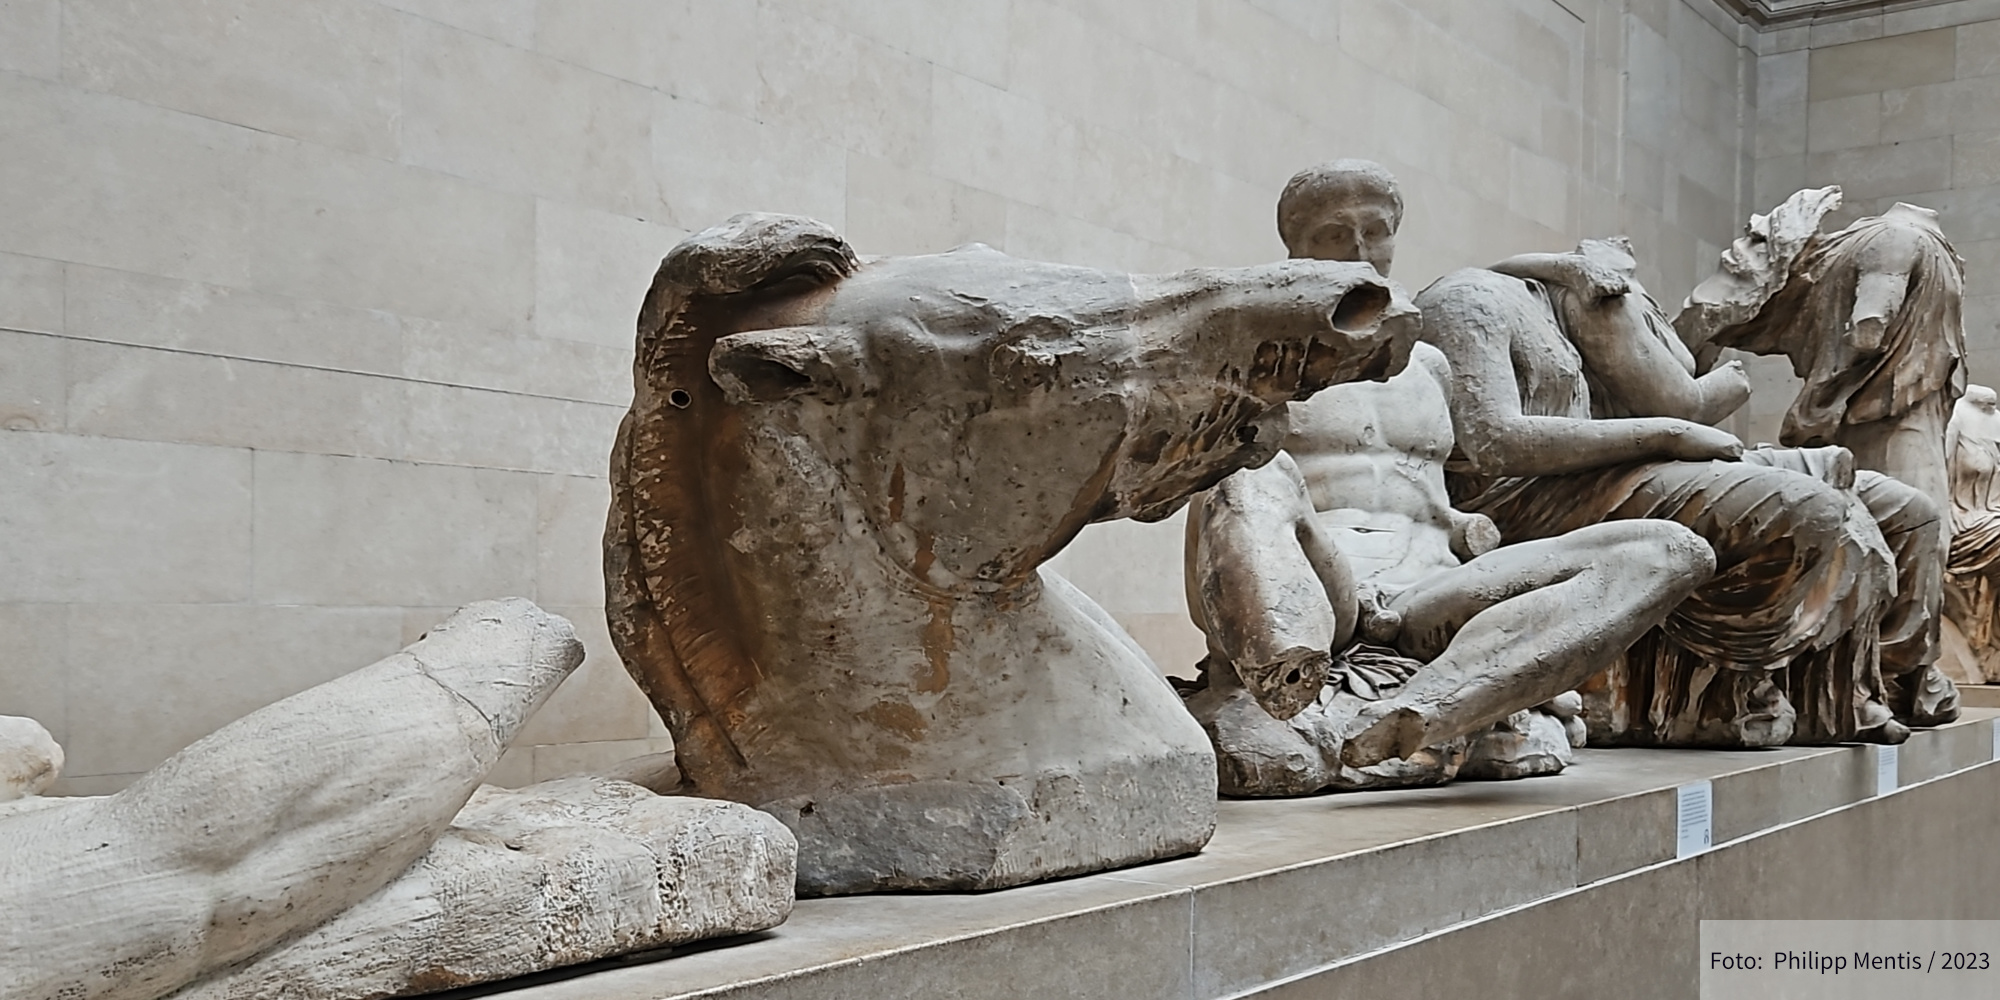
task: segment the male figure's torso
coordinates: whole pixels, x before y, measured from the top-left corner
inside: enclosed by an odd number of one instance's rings
[[[1445,490],[1444,465],[1454,442],[1448,395],[1449,367],[1442,354],[1428,344],[1418,344],[1405,371],[1383,383],[1354,383],[1331,388],[1291,407],[1292,429],[1284,444],[1304,476],[1319,522],[1353,565],[1357,578],[1388,586],[1406,585],[1435,570],[1460,564],[1451,550],[1452,513]]]

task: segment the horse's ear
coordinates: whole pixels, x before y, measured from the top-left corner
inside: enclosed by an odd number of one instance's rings
[[[810,393],[832,402],[847,398],[858,384],[859,365],[850,342],[834,327],[786,327],[736,333],[717,340],[707,359],[710,374],[730,403],[737,405],[773,403]]]
[[[702,359],[715,338],[716,323],[695,306],[702,301],[772,289],[794,289],[837,282],[859,267],[851,248],[830,228],[814,220],[792,216],[747,213],[691,236],[673,248],[661,263],[638,316],[636,346],[639,373],[662,373],[676,356],[692,352],[694,359]]]

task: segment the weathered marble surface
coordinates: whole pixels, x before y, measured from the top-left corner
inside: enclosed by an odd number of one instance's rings
[[[158,997],[372,998],[498,978],[659,944],[771,926],[790,912],[793,840],[777,821],[738,804],[660,797],[623,781],[574,779],[517,791],[475,790],[522,724],[584,657],[570,624],[521,599],[468,605],[393,657],[260,709],[196,742],[118,794],[101,798],[18,798],[0,803],[0,941],[0,999],[147,1000]],[[0,761],[22,763],[9,787],[32,792],[60,768],[60,750],[38,725],[11,719],[0,722]]]
[[[486,982],[636,951],[769,928],[783,922],[792,907],[796,844],[789,831],[769,815],[736,803],[655,794],[625,781],[576,776],[513,790],[481,786],[437,843],[396,880],[320,927],[240,968],[174,993],[175,1000],[366,1000]]]
[[[1410,339],[1381,321],[1407,304],[1368,266],[1308,261],[1143,277],[1024,261],[975,244],[941,255],[861,260],[826,226],[792,216],[744,215],[686,240],[665,258],[640,314],[633,403],[614,450],[605,562],[612,634],[628,666],[667,719],[691,791],[754,804],[779,816],[799,837],[801,893],[996,887],[1186,853],[1203,845],[1214,825],[1215,762],[1206,738],[1143,652],[1086,596],[1037,568],[1093,519],[1165,517],[1228,473],[1269,460],[1283,435],[1283,404],[1334,383],[1386,376],[1402,367]]]
[[[393,657],[259,710],[194,743],[115,796],[73,800],[0,817],[0,838],[11,846],[0,860],[0,938],[0,994],[8,997],[151,998],[255,957],[270,946],[327,921],[396,878],[441,835],[526,718],[582,659],[582,650],[567,622],[519,600],[469,606]]]
[[[1899,202],[1885,214],[1863,218],[1837,233],[1809,233],[1794,257],[1759,283],[1767,300],[1745,317],[1710,316],[1719,286],[1743,283],[1743,273],[1730,264],[1747,256],[1735,247],[1725,256],[1723,273],[1697,287],[1688,302],[1696,317],[1679,325],[1704,352],[1724,347],[1787,357],[1805,384],[1785,416],[1780,442],[1795,447],[1841,445],[1854,453],[1858,467],[1881,472],[1924,491],[1942,512],[1951,506],[1942,442],[1952,406],[1964,389],[1963,264],[1942,231],[1935,211]],[[1811,218],[1797,203],[1838,202],[1838,188],[1800,191],[1772,216]],[[1744,244],[1758,235],[1761,216],[1753,216]],[[1754,296],[1729,296],[1747,304]]]
[[[1946,456],[1950,475],[1953,533],[1945,583],[1945,660],[1961,680],[1976,684],[2000,680],[2000,582],[1994,578],[2000,575],[2000,404],[1992,387],[1969,384],[1963,397],[1956,402],[1946,435]]]
[[[1732,746],[1906,738],[1908,729],[1892,718],[1879,667],[1883,643],[1919,659],[1925,603],[1921,586],[1892,586],[1890,576],[1922,577],[1921,544],[1936,521],[1934,507],[1921,493],[1879,475],[1840,482],[1838,463],[1811,456],[1745,452],[1735,437],[1704,424],[1742,394],[1726,382],[1713,387],[1658,306],[1622,265],[1600,266],[1630,249],[1622,240],[1581,247],[1572,265],[1550,256],[1450,274],[1420,294],[1425,339],[1444,351],[1454,370],[1452,411],[1464,463],[1451,477],[1456,506],[1491,516],[1509,543],[1560,536],[1605,522],[1660,519],[1687,525],[1711,544],[1718,572],[1586,689],[1592,742]]]
[[[63,750],[45,728],[33,719],[0,715],[0,803],[37,795],[53,783],[60,774],[64,761]]]
[[[1696,288],[1676,324],[1684,338],[1708,359],[1724,347],[1787,357],[1804,384],[1787,413],[1779,440],[1791,447],[1841,446],[1852,452],[1857,467],[1911,486],[1929,502],[1869,499],[1878,514],[1894,509],[1893,520],[1881,518],[1885,536],[1894,550],[1900,595],[1880,626],[1881,670],[1891,706],[1901,721],[1924,726],[1955,718],[1958,696],[1938,667],[1944,571],[1950,541],[1952,500],[1945,451],[1946,423],[1965,382],[1964,266],[1931,210],[1901,203],[1829,235],[1817,232],[1819,218],[1839,203],[1839,188],[1800,190],[1768,216],[1753,216],[1745,234],[1723,255],[1722,270]],[[1863,483],[1864,491],[1890,489]]]
[[[1721,348],[1714,340],[1719,332],[1756,319],[1770,301],[1790,283],[1794,264],[1819,236],[1823,217],[1840,207],[1844,194],[1839,186],[1798,190],[1767,214],[1752,214],[1741,235],[1720,254],[1717,271],[1702,281],[1689,295],[1672,321],[1681,343],[1704,359],[1713,359]]]
[[[1209,642],[1202,683],[1188,692],[1188,705],[1216,744],[1224,792],[1237,795],[1296,795],[1322,790],[1433,784],[1453,777],[1510,778],[1560,771],[1583,736],[1575,688],[1654,626],[1713,571],[1713,556],[1693,532],[1665,521],[1591,526],[1561,537],[1497,548],[1500,534],[1489,519],[1451,508],[1444,471],[1454,448],[1450,365],[1435,347],[1419,343],[1406,370],[1383,383],[1336,385],[1292,406],[1283,453],[1263,468],[1238,472],[1198,499],[1187,524],[1186,581],[1190,609]],[[1380,270],[1390,267],[1402,203],[1393,178],[1378,164],[1348,159],[1301,171],[1279,200],[1280,232],[1294,256],[1365,260]],[[1523,265],[1577,267],[1582,259],[1566,255]]]

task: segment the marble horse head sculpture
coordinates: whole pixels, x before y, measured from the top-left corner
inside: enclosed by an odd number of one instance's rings
[[[827,226],[799,217],[743,214],[680,243],[663,261],[638,319],[634,401],[614,445],[605,565],[612,636],[627,665],[669,724],[688,792],[752,803],[778,816],[799,835],[801,892],[991,888],[1198,851],[1213,831],[1216,770],[1209,742],[1143,652],[1087,596],[1039,567],[1094,520],[1164,517],[1232,471],[1269,460],[1285,432],[1284,404],[1335,382],[1388,377],[1404,365],[1410,345],[1381,321],[1411,307],[1367,265],[1310,261],[1143,276],[1020,260],[978,244],[930,256],[860,258]]]

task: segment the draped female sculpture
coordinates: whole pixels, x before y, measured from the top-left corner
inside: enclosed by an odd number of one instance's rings
[[[1966,679],[1975,683],[2000,679],[2000,515],[2000,406],[1993,388],[1971,384],[1956,405],[1945,436],[1945,451],[1950,475],[1952,536],[1945,585],[1948,649],[1963,640],[1966,647],[1959,656]]]

